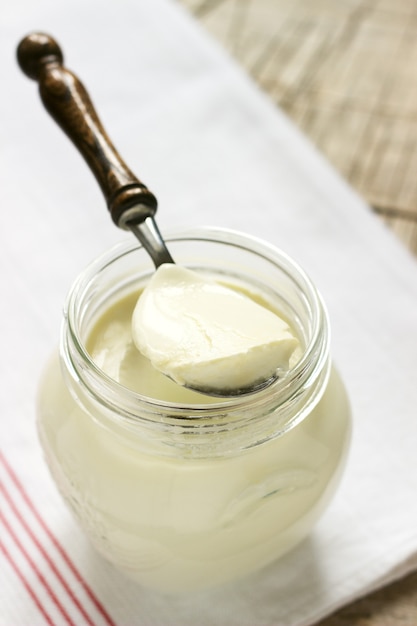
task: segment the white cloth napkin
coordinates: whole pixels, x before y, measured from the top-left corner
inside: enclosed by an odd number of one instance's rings
[[[417,567],[417,263],[291,124],[177,5],[167,0],[74,0],[67,2],[16,0],[1,5],[0,52],[2,75],[0,166],[1,209],[0,214],[1,302],[0,613],[0,626],[33,626],[52,624],[139,626],[275,626],[308,625],[355,598]],[[80,156],[43,110],[35,84],[22,75],[13,57],[19,39],[34,28],[50,32],[61,41],[68,66],[83,79],[112,138],[129,165],[159,197],[158,222],[162,231],[203,224],[228,227],[253,233],[284,249],[306,268],[326,299],[332,322],[334,357],[349,389],[354,415],[354,435],[347,470],[339,493],[309,539],[284,559],[235,585],[184,597],[167,597],[144,590],[124,578],[93,551],[57,494],[43,462],[35,426],[35,396],[40,370],[58,338],[62,301],[77,272],[90,260],[126,235],[112,225],[97,186]]]

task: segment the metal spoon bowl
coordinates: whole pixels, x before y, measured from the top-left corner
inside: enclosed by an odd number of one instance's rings
[[[154,218],[157,207],[156,197],[129,169],[111,142],[98,117],[87,91],[79,79],[63,65],[63,53],[55,39],[45,33],[32,33],[21,41],[17,49],[17,57],[20,68],[30,78],[38,82],[41,99],[47,111],[71,140],[85,160],[100,186],[113,221],[119,227],[125,230],[131,230],[151,257],[156,268],[165,263],[175,263],[164,241]],[[185,385],[189,388],[207,395],[227,398],[251,394],[270,386],[278,377],[273,377],[244,389],[211,389]]]

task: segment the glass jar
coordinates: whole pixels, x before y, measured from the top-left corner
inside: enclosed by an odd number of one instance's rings
[[[144,249],[134,242],[120,244],[86,269],[75,282],[66,301],[59,353],[52,357],[40,385],[38,403],[38,428],[46,459],[57,486],[97,550],[121,570],[145,586],[169,592],[188,591],[230,581],[262,567],[284,554],[305,538],[325,508],[335,490],[344,466],[350,439],[350,411],[347,396],[338,373],[331,364],[328,319],[321,298],[305,273],[284,253],[257,239],[228,230],[202,229],[166,238],[175,262],[218,278],[258,296],[288,319],[302,341],[302,356],[288,374],[263,390],[247,396],[225,400],[203,399],[195,403],[163,401],[142,395],[115,382],[94,363],[85,345],[96,319],[113,304],[145,283],[154,269]]]

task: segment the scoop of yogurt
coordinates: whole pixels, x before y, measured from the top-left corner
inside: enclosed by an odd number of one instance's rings
[[[278,370],[288,370],[291,356],[300,344],[287,323],[277,315],[248,297],[196,272],[174,264],[164,264],[158,268],[138,299],[132,318],[132,334],[134,343],[140,352],[149,359],[154,367],[178,383],[192,388],[223,391],[245,389],[270,378]]]

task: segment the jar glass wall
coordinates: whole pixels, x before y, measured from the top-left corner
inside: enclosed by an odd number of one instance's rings
[[[299,335],[303,353],[289,373],[262,391],[239,398],[219,400],[167,391],[168,396],[127,388],[102,371],[90,356],[87,343],[95,323],[102,313],[145,285],[154,269],[144,250],[134,242],[119,245],[89,266],[76,281],[67,299],[59,353],[51,359],[39,387],[38,427],[47,462],[59,489],[97,549],[111,562],[141,584],[166,591],[188,591],[236,579],[273,561],[305,538],[331,498],[340,478],[348,449],[350,430],[350,407],[340,378],[331,364],[328,318],[319,295],[306,274],[286,255],[262,241],[228,230],[201,229],[167,238],[169,248],[176,262],[241,289],[285,316]]]

